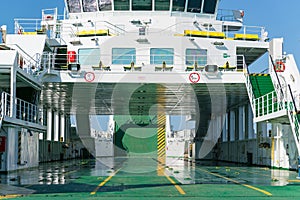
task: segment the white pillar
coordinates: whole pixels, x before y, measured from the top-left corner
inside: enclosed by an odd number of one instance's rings
[[[55,111],[54,114],[54,141],[59,141],[59,115],[57,111]]]
[[[16,102],[15,104],[16,96],[16,69],[13,65],[11,68],[10,86],[10,117],[11,117],[15,118],[16,116]]]
[[[52,111],[49,107],[47,110],[47,140],[50,141],[52,140]]]
[[[166,125],[166,129],[165,132],[166,130],[166,134],[167,136],[171,135],[171,131],[170,116],[168,115],[166,115],[166,123],[165,127]]]
[[[63,142],[65,141],[65,116],[66,115],[62,114],[60,116],[60,141]]]
[[[254,134],[253,119],[253,114],[251,105],[249,103],[248,108],[248,139],[252,139],[254,138]]]
[[[230,111],[230,115],[229,117],[230,123],[229,121],[230,125],[230,128],[229,126],[230,132],[229,130],[230,134],[230,141],[235,141],[235,125],[236,127],[235,122],[236,124],[235,119],[236,121],[235,116],[235,111]]]

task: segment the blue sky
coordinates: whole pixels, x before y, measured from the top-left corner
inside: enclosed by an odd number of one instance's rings
[[[299,0],[289,0],[288,3],[280,0],[221,0],[220,8],[227,9],[245,10],[245,14],[244,21],[246,25],[255,26],[261,26],[265,27],[269,34],[269,38],[280,37],[284,37],[284,50],[289,54],[294,54],[297,64],[300,60],[300,21],[297,16],[299,12],[298,8]],[[19,0],[7,1],[1,0],[0,25],[4,24],[8,26],[8,33],[13,31],[14,18],[41,18],[41,9],[48,8],[53,8],[57,7],[59,9],[59,13],[63,13],[64,0]],[[264,60],[257,65],[266,65]],[[266,68],[267,66],[262,66],[262,68]]]

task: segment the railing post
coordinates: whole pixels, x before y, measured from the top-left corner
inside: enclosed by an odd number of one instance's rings
[[[297,179],[300,179],[300,155],[298,158],[298,175]]]

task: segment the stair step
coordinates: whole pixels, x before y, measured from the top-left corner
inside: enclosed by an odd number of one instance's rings
[[[269,74],[250,74],[250,79],[252,86],[253,91],[255,98],[261,97],[262,96],[273,91],[274,91],[274,87],[270,76]]]

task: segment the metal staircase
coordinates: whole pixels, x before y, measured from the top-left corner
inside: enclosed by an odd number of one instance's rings
[[[281,123],[285,123],[289,122],[298,151],[298,155],[300,155],[300,145],[299,141],[300,125],[300,115],[297,109],[290,85],[284,85],[281,83],[276,70],[271,70],[269,75],[260,75],[260,77],[269,77],[267,78],[254,78],[247,70],[246,77],[246,82],[247,90],[254,116],[254,122],[260,122],[269,120],[273,120]],[[272,66],[275,69],[275,65],[270,55]],[[270,87],[270,80],[272,84]]]

